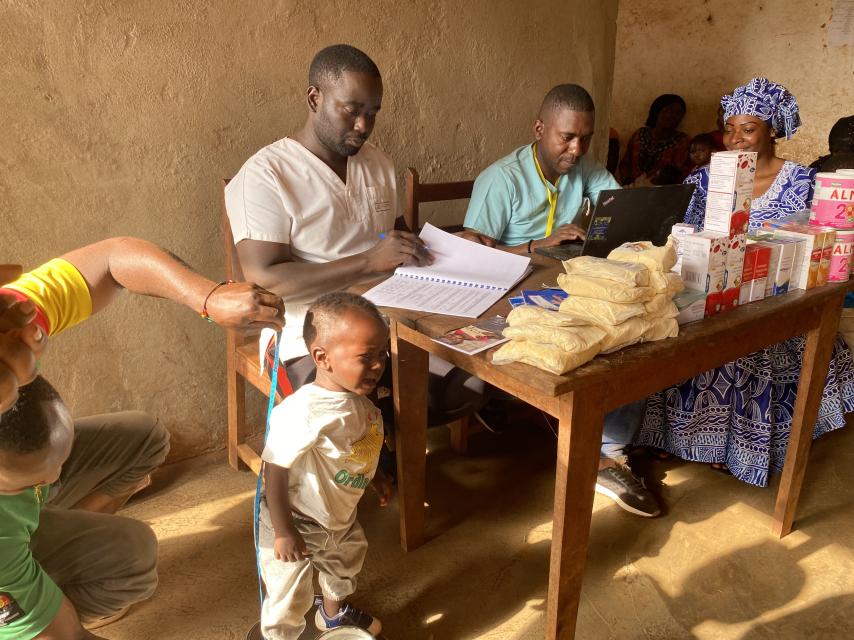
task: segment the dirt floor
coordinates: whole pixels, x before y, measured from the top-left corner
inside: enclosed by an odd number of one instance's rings
[[[704,465],[639,457],[635,467],[643,468],[668,508],[661,517],[651,520],[631,516],[597,495],[577,635],[580,640],[641,639],[838,639],[854,637],[854,431],[850,426],[814,443],[796,531],[781,541],[770,534],[770,519],[778,478],[767,490],[749,486]],[[380,510],[373,493],[367,493],[359,512],[371,546],[354,603],[382,619],[387,640],[532,640],[542,638],[550,542],[555,440],[553,434],[541,425],[521,425],[504,434],[479,433],[472,438],[470,454],[459,457],[449,449],[445,429],[431,430],[428,464],[428,544],[409,554],[399,548],[396,505]],[[255,481],[251,473],[231,471],[220,454],[163,469],[152,488],[136,499],[123,513],[150,523],[160,538],[160,586],[152,600],[134,607],[126,618],[99,631],[110,640],[241,640],[258,616],[258,595],[252,545],[251,518]]]

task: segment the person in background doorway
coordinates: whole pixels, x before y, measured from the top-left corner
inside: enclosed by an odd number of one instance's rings
[[[656,98],[651,104],[645,126],[635,131],[628,142],[625,154],[619,166],[619,177],[621,184],[643,186],[656,183],[659,174],[665,167],[672,166],[680,173],[682,178],[687,175],[690,164],[688,159],[690,140],[686,134],[678,129],[687,109],[684,99],[674,94],[664,94]]]
[[[714,144],[713,151],[722,151],[726,150],[723,140],[725,126],[724,121],[724,113],[723,108],[719,105],[717,109],[716,124],[716,129],[707,133],[712,139]]]
[[[618,172],[620,149],[620,140],[618,131],[612,127],[609,129],[608,150],[606,162],[606,168],[613,176]]]
[[[813,162],[810,167],[822,172],[836,170],[826,168],[825,163],[835,155],[846,153],[854,153],[854,115],[839,118],[830,131],[828,137],[828,142],[829,154],[822,156]]]
[[[691,172],[710,163],[712,152],[717,151],[714,139],[708,134],[700,134],[691,139],[690,152],[689,156],[692,165]]]

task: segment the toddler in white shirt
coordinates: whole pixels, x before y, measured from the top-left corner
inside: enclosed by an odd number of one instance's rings
[[[265,640],[296,640],[305,628],[304,615],[315,605],[315,624],[321,631],[347,625],[359,626],[375,636],[382,628],[379,620],[345,602],[356,589],[356,577],[362,567],[368,544],[356,517],[357,504],[368,484],[373,485],[384,507],[390,500],[393,486],[377,465],[384,435],[381,413],[368,398],[382,375],[387,360],[388,328],[374,305],[360,296],[340,291],[322,296],[309,309],[304,324],[304,339],[317,368],[316,381],[301,387],[273,410],[269,435],[262,457],[265,463],[265,493],[261,503],[259,533],[260,566],[266,593],[262,607],[261,630]],[[313,574],[317,569],[322,596],[314,597]]]

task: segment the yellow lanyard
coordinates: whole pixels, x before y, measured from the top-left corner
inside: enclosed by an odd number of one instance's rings
[[[558,196],[558,192],[549,188],[549,183],[544,176],[538,161],[536,154],[536,142],[532,146],[532,152],[535,165],[539,176],[546,189],[547,196],[550,207],[549,213],[547,221],[545,237],[549,237],[552,233],[556,208]]]

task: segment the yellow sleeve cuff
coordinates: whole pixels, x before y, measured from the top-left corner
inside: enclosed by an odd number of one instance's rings
[[[50,335],[54,335],[87,319],[92,313],[92,300],[88,285],[78,270],[68,261],[61,259],[54,259],[23,275],[19,279],[5,287],[19,292],[25,295],[42,310],[48,321]]]

